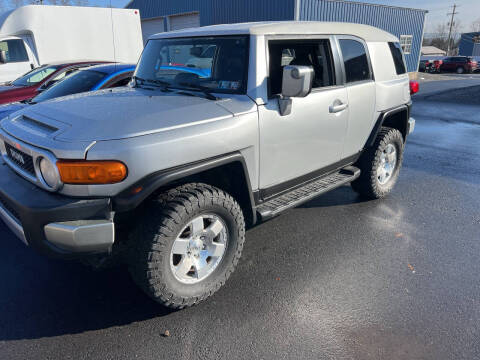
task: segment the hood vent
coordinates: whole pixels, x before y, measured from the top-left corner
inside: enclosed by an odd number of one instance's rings
[[[46,135],[50,135],[58,131],[59,129],[55,127],[38,121],[29,117],[23,115],[16,119],[14,121],[17,126],[22,127],[26,130],[32,132],[32,130],[41,134],[45,136]]]

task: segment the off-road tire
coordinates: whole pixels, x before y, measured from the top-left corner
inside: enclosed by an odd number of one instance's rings
[[[375,199],[382,198],[389,194],[397,181],[402,164],[403,159],[404,141],[403,137],[399,130],[387,127],[382,127],[375,141],[374,145],[366,150],[359,159],[356,165],[361,170],[361,174],[356,180],[351,183],[352,188],[363,197],[370,199]],[[382,185],[377,178],[377,169],[380,163],[380,156],[390,142],[395,146],[397,158],[396,165],[393,173],[388,182]]]
[[[199,183],[190,183],[167,191],[148,201],[130,235],[129,241],[131,246],[129,261],[129,269],[133,279],[149,296],[159,303],[169,308],[178,309],[192,306],[204,300],[216,292],[226,281],[234,270],[240,258],[245,239],[245,223],[242,211],[238,203],[227,193],[210,185]],[[171,250],[175,240],[184,226],[192,219],[203,213],[212,213],[220,217],[224,221],[228,234],[228,245],[221,261],[212,273],[206,278],[195,284],[185,284],[177,280],[173,274],[170,265]]]

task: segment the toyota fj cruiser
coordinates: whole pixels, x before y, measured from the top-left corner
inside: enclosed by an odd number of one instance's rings
[[[410,114],[409,80],[401,49],[395,36],[370,26],[344,23],[281,22],[222,25],[158,34],[149,39],[129,87],[106,90],[47,101],[12,114],[0,123],[0,144],[3,163],[0,167],[0,217],[24,243],[46,255],[68,258],[79,258],[98,265],[109,259],[121,259],[127,263],[135,282],[160,303],[176,309],[191,306],[213,294],[225,283],[239,260],[245,240],[245,228],[347,183],[363,197],[382,198],[391,191],[399,175],[405,142],[415,123]]]

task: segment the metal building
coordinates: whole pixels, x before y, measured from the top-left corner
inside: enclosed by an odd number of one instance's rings
[[[426,10],[396,7],[385,5],[371,4],[340,0],[133,0],[126,6],[140,10],[144,40],[155,33],[190,27],[227,23],[258,21],[304,20],[309,21],[340,21],[367,24],[383,29],[395,35],[399,38],[403,48],[409,72],[417,71],[423,35]]]
[[[473,56],[480,57],[480,32],[473,32],[469,33],[462,33],[459,48],[459,55],[464,56]]]

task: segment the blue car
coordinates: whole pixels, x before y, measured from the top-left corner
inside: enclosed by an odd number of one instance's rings
[[[123,86],[127,85],[131,78],[135,69],[135,65],[131,64],[103,64],[82,68],[46,89],[36,96],[28,101],[12,103],[0,106],[0,120],[10,114],[27,106],[55,98],[78,93],[103,89]]]

